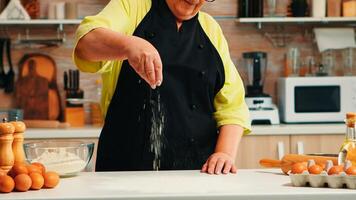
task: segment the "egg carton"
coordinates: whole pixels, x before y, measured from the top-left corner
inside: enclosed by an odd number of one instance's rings
[[[342,172],[336,175],[328,175],[328,170],[332,167],[332,163],[333,162],[329,161],[326,164],[325,170],[324,170],[319,174],[311,174],[307,171],[302,172],[304,173],[298,174],[294,174],[289,172],[289,175],[292,185],[298,187],[306,187],[304,186],[316,187],[321,188],[319,187],[341,188],[356,189],[356,175],[348,175],[344,172]],[[312,161],[309,161],[308,166],[309,167],[314,164],[316,164]]]
[[[290,172],[289,176],[291,180],[293,186],[300,187],[310,186],[313,187],[322,187],[339,188],[343,188],[356,189],[356,176],[354,175],[347,175],[346,173],[342,172],[338,175],[328,175],[326,171],[324,171],[320,174],[319,175],[309,174],[310,173],[306,171],[301,174],[291,174]]]

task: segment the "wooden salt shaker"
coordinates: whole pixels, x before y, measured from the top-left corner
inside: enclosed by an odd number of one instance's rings
[[[14,162],[17,163],[24,163],[25,161],[25,154],[23,146],[24,140],[24,133],[26,129],[24,122],[18,121],[12,121],[14,122],[9,122],[15,127],[15,131],[13,135],[14,137],[14,139],[12,145],[12,149],[14,156]]]
[[[0,123],[0,168],[6,172],[7,172],[11,169],[14,164],[14,155],[12,149],[12,144],[14,139],[13,134],[15,130],[15,128],[12,123],[8,123],[6,119],[3,119],[3,123]]]

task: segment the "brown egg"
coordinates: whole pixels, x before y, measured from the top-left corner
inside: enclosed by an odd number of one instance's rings
[[[350,167],[346,170],[346,173],[349,175],[356,175],[356,166],[352,166]]]
[[[320,165],[314,164],[316,165],[313,165],[308,168],[309,173],[312,174],[320,174],[323,170],[323,169]]]
[[[44,186],[47,188],[52,188],[56,187],[59,182],[60,179],[58,173],[49,171],[50,172],[46,172],[44,176]]]
[[[14,180],[15,182],[15,186],[16,190],[21,192],[25,192],[29,190],[32,184],[32,181],[29,175],[25,174],[20,174],[16,176]]]
[[[6,171],[0,169],[0,176],[2,176],[7,175]]]
[[[341,165],[337,165],[332,167],[331,167],[328,172],[328,175],[337,175],[344,171],[343,168],[345,167]]]
[[[15,183],[13,179],[11,179],[13,178],[7,175],[5,175],[0,177],[0,192],[7,193],[11,192],[11,190],[12,192],[15,186]]]
[[[25,164],[21,163],[17,163],[11,168],[11,172],[10,173],[12,177],[15,177],[20,174],[28,174],[28,170]]]
[[[30,164],[33,165],[37,167],[41,170],[43,176],[45,174],[46,170],[45,166],[41,163],[37,162],[32,163]]]
[[[291,173],[296,174],[300,174],[304,172],[302,171],[306,171],[308,170],[307,167],[307,162],[300,162],[302,163],[297,163],[293,164],[291,171]]]
[[[44,176],[43,178],[42,174],[34,172],[35,173],[32,173],[29,175],[32,181],[31,189],[36,190],[38,190],[42,188],[44,184]]]
[[[27,166],[28,174],[36,172],[38,173],[42,173],[41,169],[37,166],[32,164],[28,165]]]

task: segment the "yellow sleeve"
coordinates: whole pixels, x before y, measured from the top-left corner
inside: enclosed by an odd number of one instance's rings
[[[249,111],[247,106],[245,102],[245,92],[243,83],[239,74],[231,59],[229,52],[228,45],[226,40],[220,27],[216,21],[210,16],[203,12],[199,12],[199,20],[205,32],[214,46],[217,50],[222,60],[224,67],[225,82],[222,88],[215,97],[214,102],[215,111],[214,116],[217,122],[218,127],[225,125],[231,124],[235,124],[240,126],[244,128],[244,134],[247,134],[251,132],[251,124],[249,116]]]
[[[134,31],[148,12],[150,10],[152,1],[148,0],[111,0],[101,12],[94,16],[88,16],[84,18],[77,30],[75,38],[75,47],[80,39],[89,32],[99,27],[106,28],[128,35],[132,35]],[[75,64],[81,71],[94,73],[96,72],[101,74],[103,82],[102,91],[101,105],[104,116],[105,115],[115,90],[118,78],[120,73],[122,62],[117,60],[108,61],[92,62],[78,58],[75,54],[74,47],[72,56]],[[97,41],[100,42],[100,37]]]
[[[128,35],[132,35],[134,31],[140,22],[148,12],[151,5],[151,1],[143,0],[111,0],[101,12],[94,16],[89,16],[85,17],[79,26],[76,32],[75,39],[75,47],[80,39],[88,33],[93,30],[97,28],[105,28]],[[112,66],[112,61],[108,61],[92,62],[78,58],[73,49],[73,60],[77,67],[81,70],[87,72],[104,72],[110,69],[111,64]],[[100,42],[100,38],[98,38],[98,42]]]

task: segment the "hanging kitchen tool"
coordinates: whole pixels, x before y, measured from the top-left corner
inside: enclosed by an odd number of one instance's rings
[[[28,70],[29,70],[27,75],[23,77],[19,77],[16,86],[16,100],[17,106],[24,110],[24,119],[36,119],[49,120],[49,84],[47,79],[38,75],[37,70],[38,63],[34,60],[30,59],[28,62]]]
[[[6,80],[5,85],[5,91],[6,93],[10,93],[13,92],[14,88],[14,80],[15,74],[13,68],[11,54],[11,38],[7,38],[5,39],[6,45],[5,44],[7,59],[9,67],[9,71],[7,72],[5,80]]]
[[[2,38],[0,38],[0,88],[5,88],[6,75],[4,69],[3,54],[4,43],[4,39]]]
[[[63,116],[60,96],[59,91],[57,84],[57,78],[56,74],[57,72],[55,61],[49,56],[44,54],[37,53],[33,53],[24,55],[21,59],[19,63],[19,79],[28,75],[29,73],[29,60],[34,60],[36,63],[36,71],[39,76],[47,79],[48,83],[48,91],[49,107],[48,120],[62,120]]]

